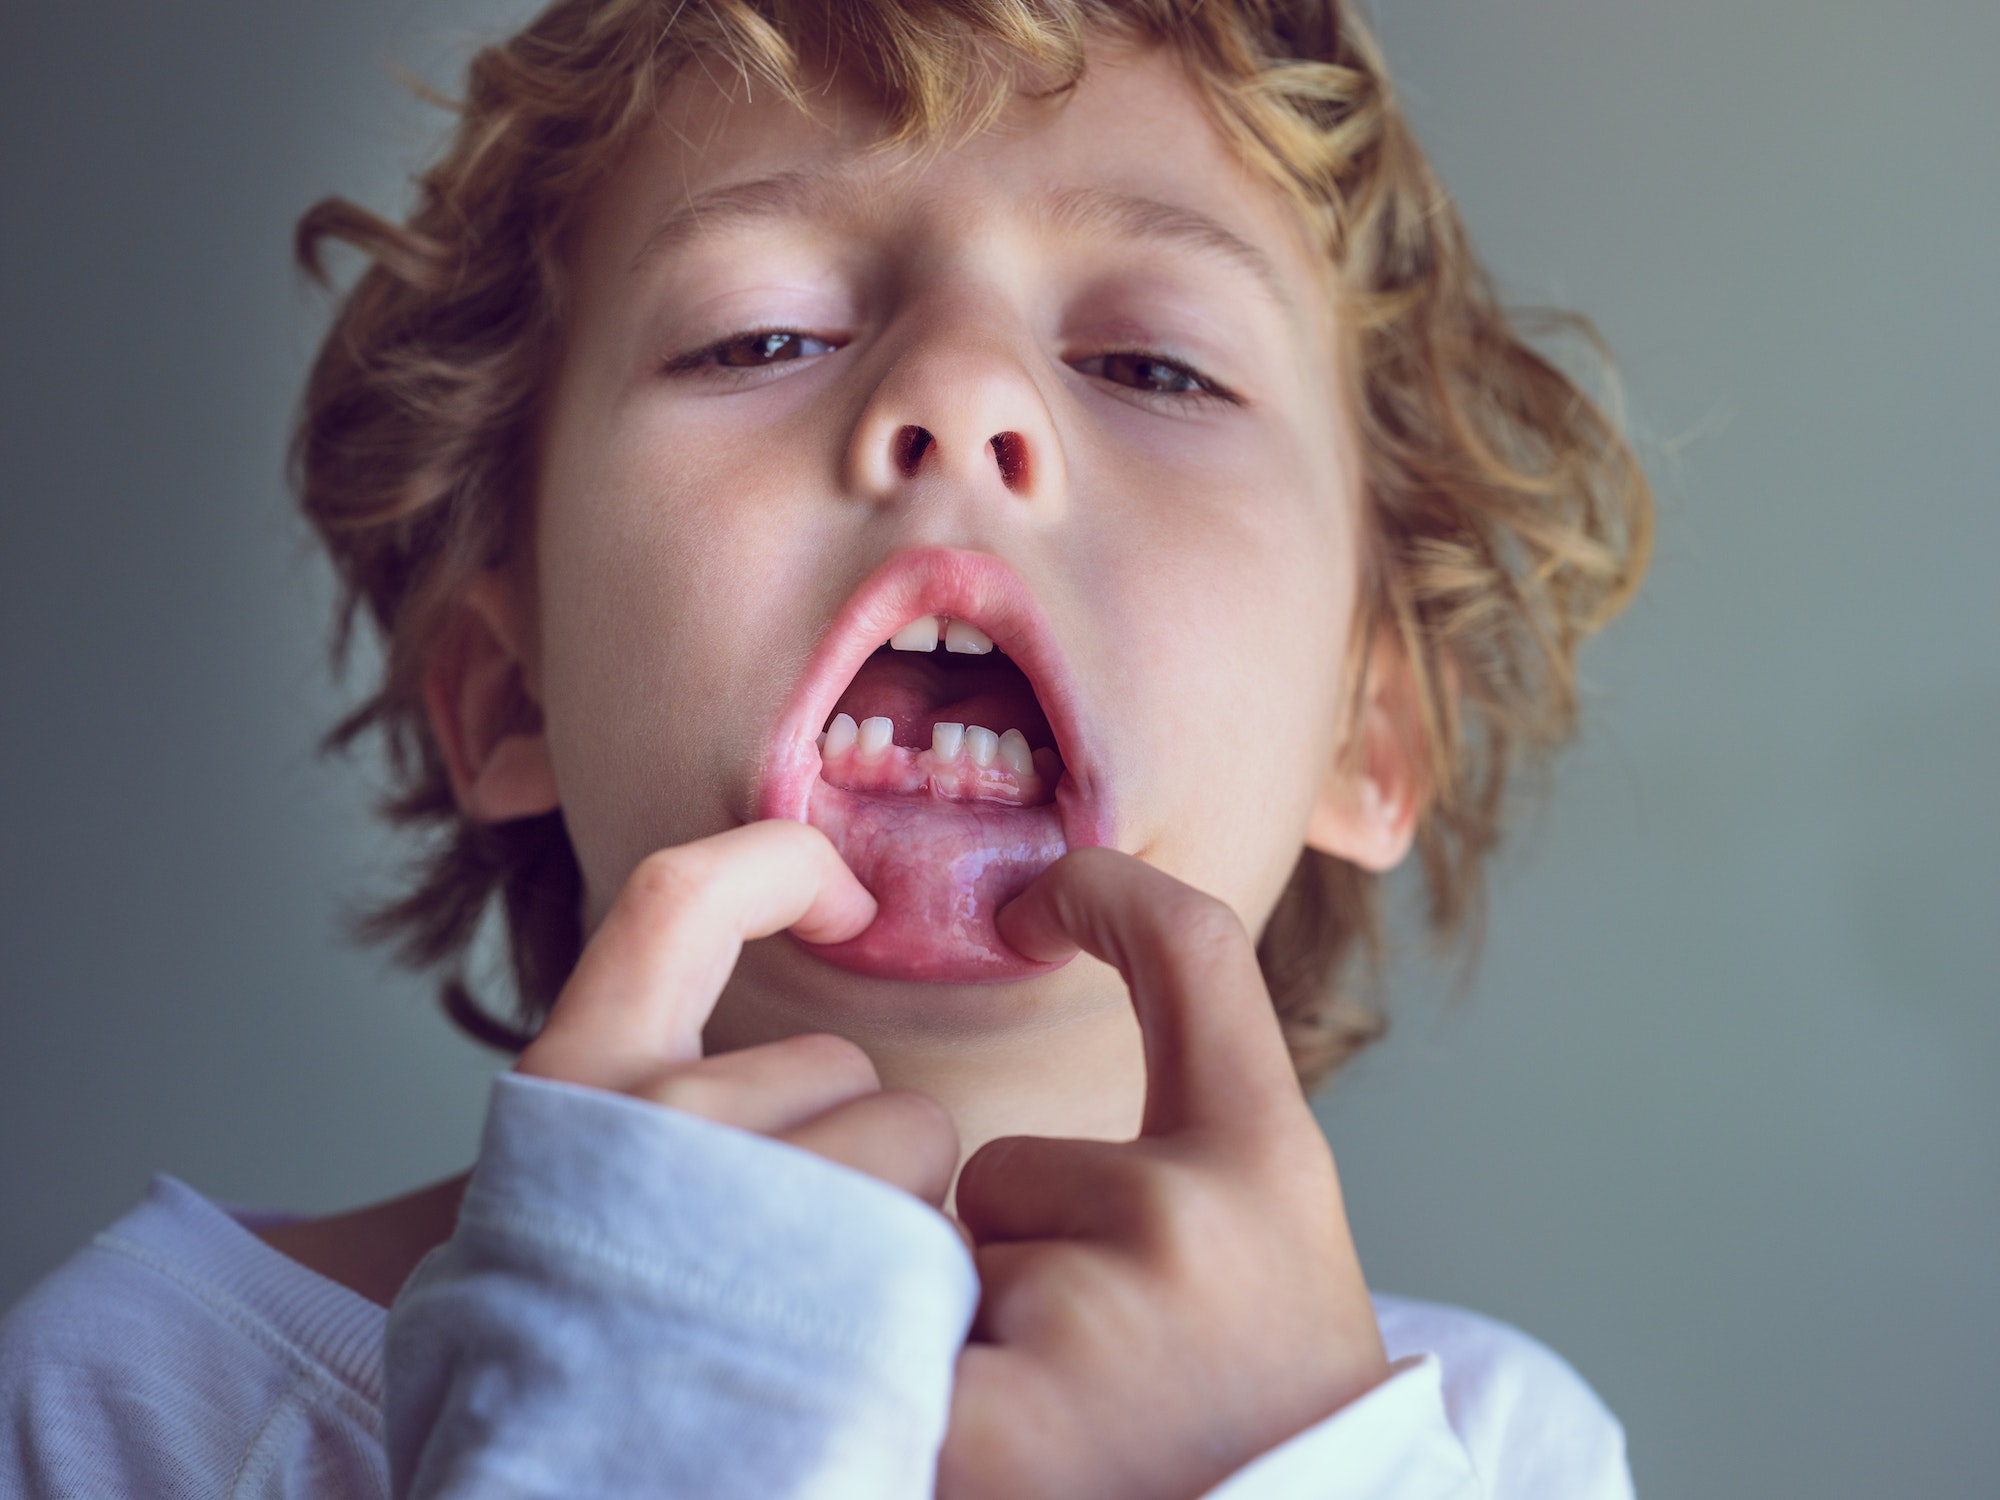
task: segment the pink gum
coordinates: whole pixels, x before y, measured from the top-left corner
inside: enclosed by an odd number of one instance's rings
[[[834,757],[821,750],[821,777],[830,784],[851,791],[914,795],[922,792],[950,801],[984,800],[1017,806],[1034,806],[1052,802],[1062,763],[1054,752],[1045,748],[1034,751],[1034,770],[1024,779],[997,761],[980,768],[965,750],[952,762],[941,761],[930,748],[920,751],[892,744],[873,756],[864,756],[852,748]]]

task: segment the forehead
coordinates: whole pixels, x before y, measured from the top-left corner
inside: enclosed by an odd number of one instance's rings
[[[807,86],[808,111],[729,70],[697,58],[676,76],[655,114],[585,214],[586,257],[635,269],[692,241],[756,225],[830,223],[897,234],[917,215],[972,231],[1009,219],[1020,226],[1162,247],[1229,267],[1295,319],[1324,321],[1331,281],[1302,216],[1277,187],[1245,164],[1213,120],[1200,92],[1170,49],[1093,47],[1087,72],[1076,88],[1053,95],[1017,94],[996,124],[969,137],[891,146],[883,110],[841,77]]]

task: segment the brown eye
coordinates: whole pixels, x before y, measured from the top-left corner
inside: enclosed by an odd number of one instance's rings
[[[708,361],[721,366],[737,368],[756,367],[832,352],[835,346],[824,340],[791,331],[768,331],[743,336],[712,347],[708,354]]]
[[[1213,389],[1203,379],[1185,367],[1155,356],[1137,352],[1122,352],[1100,355],[1077,366],[1084,372],[1145,392],[1170,394],[1207,392]]]

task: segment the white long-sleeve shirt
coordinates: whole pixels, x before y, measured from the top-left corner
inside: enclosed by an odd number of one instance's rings
[[[251,1232],[261,1216],[221,1206],[161,1173],[144,1200],[30,1292],[0,1324],[0,1495],[191,1500],[195,1497],[698,1497],[702,1500],[920,1500],[930,1494],[955,1361],[978,1297],[971,1257],[946,1219],[897,1189],[782,1144],[625,1097],[508,1073],[497,1078],[479,1156],[452,1239],[425,1257],[388,1312],[271,1249]],[[1380,1387],[1262,1456],[1209,1493],[1209,1500],[1616,1500],[1631,1494],[1621,1426],[1559,1357],[1517,1331],[1464,1310],[1377,1294],[1374,1303],[1394,1373]]]

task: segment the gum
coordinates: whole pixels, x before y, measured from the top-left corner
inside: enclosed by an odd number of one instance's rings
[[[892,744],[869,756],[851,748],[835,756],[821,751],[821,778],[824,783],[849,791],[914,797],[927,793],[931,799],[955,802],[985,801],[1016,807],[1032,807],[1052,803],[1062,764],[1054,752],[1045,748],[1034,751],[1034,769],[1024,778],[1006,767],[1000,760],[981,768],[964,749],[952,761],[943,761],[933,749],[918,750]]]

